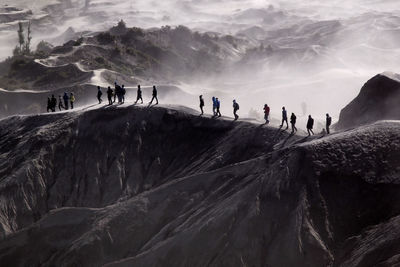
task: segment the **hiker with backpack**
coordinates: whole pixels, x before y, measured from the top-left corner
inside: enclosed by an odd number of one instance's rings
[[[233,100],[233,113],[236,121],[237,119],[238,121],[239,115],[238,117],[237,112],[239,109],[239,104],[235,101],[237,100]]]
[[[308,134],[310,137],[311,133],[314,135],[313,129],[314,123],[314,119],[310,116],[312,115],[309,115],[307,123],[307,128]]]
[[[101,100],[102,94],[101,87],[100,86],[96,87],[98,88],[97,97],[97,98],[99,102],[100,105],[102,102],[102,98]]]
[[[109,103],[109,105],[112,105],[113,103],[112,99],[113,95],[113,91],[109,85],[107,91],[107,96]]]
[[[217,108],[217,104],[216,99],[213,95],[212,99],[213,105],[213,117],[216,117],[217,115],[217,111],[216,113]]]
[[[264,110],[264,114],[265,124],[268,124],[269,123],[269,119],[270,107],[266,104],[265,103],[263,110]]]
[[[137,94],[137,98],[135,103],[136,105],[138,101],[141,100],[141,104],[143,104],[142,92],[141,87],[142,86],[138,85]]]
[[[70,104],[72,110],[74,107],[75,97],[73,93],[71,91],[70,98]]]
[[[64,92],[63,98],[64,102],[64,106],[65,110],[68,110],[69,108],[69,103],[68,105],[69,99],[67,92]]]
[[[288,123],[287,112],[285,108],[286,107],[282,107],[282,121],[280,127],[281,129],[283,126],[283,125],[285,121],[287,126],[286,129],[287,131],[288,127]]]
[[[199,96],[200,106],[201,114],[199,115],[203,115],[204,113],[203,107],[205,106],[204,100],[202,95]]]
[[[295,114],[293,113],[292,112],[290,120],[292,131],[291,133],[294,134],[292,133],[297,132],[297,129],[295,125],[296,123],[297,118]]]
[[[330,117],[328,113],[326,115],[326,130],[327,134],[330,134],[330,127],[332,122],[332,118]]]
[[[154,85],[153,87],[152,98],[149,104],[150,105],[152,104],[153,100],[156,100],[156,105],[158,105],[158,101],[157,94],[158,94],[156,86]]]
[[[221,107],[220,101],[217,97],[216,99],[216,114],[219,118],[220,117],[222,116],[220,110],[220,105]]]

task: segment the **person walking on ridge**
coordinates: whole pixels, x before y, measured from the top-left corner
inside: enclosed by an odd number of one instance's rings
[[[203,107],[205,106],[204,100],[202,95],[199,96],[200,106],[201,114],[199,115],[203,115],[204,113]]]
[[[297,132],[297,129],[295,125],[296,123],[297,118],[295,114],[293,112],[291,115],[290,121],[292,130],[292,134],[295,132]]]
[[[102,102],[102,98],[101,100],[102,94],[101,87],[100,86],[96,87],[98,88],[97,97],[97,98],[99,102],[100,105]]]
[[[217,113],[216,113],[218,117],[221,117],[222,116],[220,110],[220,106],[221,106],[220,102],[218,98],[216,98],[216,105]]]
[[[238,117],[237,112],[239,109],[239,104],[235,101],[237,100],[233,100],[233,113],[235,117],[235,121],[238,120],[239,116]]]
[[[286,129],[287,131],[288,127],[288,123],[287,112],[285,108],[286,107],[282,107],[282,122],[280,126],[280,128],[282,128],[285,121],[287,126]]]
[[[213,105],[213,117],[216,117],[217,115],[217,111],[216,113],[217,108],[217,104],[216,99],[213,95],[212,99]]]
[[[52,95],[51,100],[51,111],[54,112],[55,112],[57,104],[57,101],[54,95]]]
[[[75,109],[74,108],[75,97],[73,93],[71,91],[70,98],[70,103],[71,109]]]
[[[63,98],[64,102],[64,107],[67,111],[69,108],[69,103],[68,105],[69,99],[67,92],[64,92]]]
[[[270,108],[266,103],[264,106],[264,114],[265,124],[268,124],[269,122],[269,118]]]
[[[58,103],[60,103],[58,105],[59,111],[63,111],[61,110],[64,109],[63,103],[61,102],[63,102],[62,99],[61,95],[59,95]]]
[[[121,90],[121,103],[124,104],[125,100],[125,98],[126,90],[124,85],[122,85]]]
[[[330,127],[332,122],[332,118],[330,117],[328,113],[326,115],[326,130],[327,134],[330,134]]]
[[[112,105],[113,103],[112,99],[113,95],[113,91],[109,85],[107,91],[107,96],[109,103],[109,105]]]
[[[311,134],[311,132],[314,136],[314,133],[312,129],[313,129],[314,121],[314,119],[310,116],[312,115],[309,115],[307,123],[307,129],[309,137]]]
[[[154,105],[158,105],[158,102],[157,93],[158,95],[157,90],[155,84],[153,87],[152,98],[149,104],[151,105],[154,99],[156,100],[156,104]]]
[[[47,112],[50,112],[51,108],[51,101],[50,97],[48,97],[47,102]]]
[[[142,86],[138,85],[137,94],[137,99],[135,103],[136,105],[138,101],[141,100],[141,104],[143,104],[142,92],[141,87]]]

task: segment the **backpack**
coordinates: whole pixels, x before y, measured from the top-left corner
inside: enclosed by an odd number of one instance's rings
[[[239,104],[237,103],[235,103],[235,109],[239,110]]]

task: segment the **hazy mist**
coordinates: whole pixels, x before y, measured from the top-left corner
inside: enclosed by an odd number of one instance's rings
[[[254,64],[245,65],[243,70],[238,63],[238,69],[233,68],[223,72],[220,76],[187,84],[176,83],[189,93],[194,94],[220,92],[230,96],[222,98],[223,112],[230,112],[231,102],[235,97],[241,105],[241,113],[246,115],[251,108],[260,109],[265,102],[272,106],[272,112],[278,116],[281,106],[285,105],[290,112],[302,113],[301,102],[307,103],[307,113],[322,118],[327,111],[337,117],[342,108],[357,95],[363,83],[376,74],[385,71],[400,72],[400,13],[398,2],[387,0],[360,0],[324,1],[269,1],[255,0],[241,1],[214,0],[172,1],[160,1],[92,0],[87,3],[82,0],[69,2],[79,5],[67,10],[63,24],[51,26],[58,29],[47,36],[42,33],[33,36],[35,44],[42,39],[51,40],[71,27],[76,31],[99,31],[107,29],[122,19],[130,26],[148,28],[166,25],[184,25],[193,30],[204,32],[210,31],[247,38],[254,46],[271,46],[274,52],[272,56],[262,59]],[[0,24],[0,59],[10,55],[16,41],[16,32],[10,25]],[[3,0],[2,3],[32,10],[34,19],[46,16],[46,12],[41,9],[56,1],[20,1]],[[191,103],[181,103],[193,107],[197,106],[197,98]]]

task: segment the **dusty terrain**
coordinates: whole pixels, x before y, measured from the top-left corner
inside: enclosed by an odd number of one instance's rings
[[[57,114],[13,117],[0,121],[0,170],[1,222],[0,261],[7,266],[206,266],[391,266],[398,264],[400,235],[399,223],[400,205],[399,185],[400,147],[400,123],[396,121],[385,121],[332,135],[309,138],[289,135],[284,131],[251,123],[201,118],[192,110],[178,107],[139,108],[131,106],[120,108],[113,107]]]

